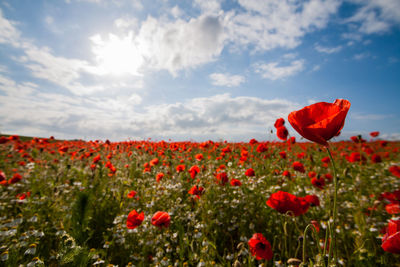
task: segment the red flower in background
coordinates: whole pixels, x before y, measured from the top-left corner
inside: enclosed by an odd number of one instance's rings
[[[321,159],[322,162],[327,164],[330,163],[330,158],[327,156]]]
[[[378,131],[373,131],[375,132],[371,132],[370,135],[371,137],[375,137],[379,136],[380,132]]]
[[[241,186],[242,184],[240,180],[236,179],[231,179],[230,184],[233,186]]]
[[[216,178],[219,182],[220,184],[224,185],[229,181],[228,176],[226,172],[220,172],[222,173],[217,173]]]
[[[308,208],[309,208],[310,204],[305,198],[299,197],[283,191],[279,191],[277,192],[272,194],[269,199],[266,203],[268,206],[278,211],[279,212],[284,214],[291,211],[290,215],[299,216],[307,212]]]
[[[144,218],[144,212],[142,212],[139,214],[136,210],[132,210],[128,215],[127,219],[127,223],[126,224],[128,229],[133,229],[139,226],[143,222]]]
[[[293,169],[302,173],[306,172],[305,171],[304,165],[300,162],[296,161],[292,164]]]
[[[288,178],[292,177],[291,176],[291,173],[288,171],[286,170],[282,172],[282,175]]]
[[[400,220],[390,220],[387,228],[386,233],[383,238],[381,248],[382,246],[383,250],[391,253],[400,254]]]
[[[264,152],[268,150],[267,146],[264,144],[262,143],[258,145],[256,151],[260,153]]]
[[[159,182],[163,179],[164,175],[165,174],[161,172],[157,174],[156,177],[156,181]]]
[[[196,185],[194,185],[188,192],[188,193],[197,197],[197,198],[201,198],[199,197],[203,194],[204,188],[199,186],[199,187]]]
[[[93,164],[95,164],[101,160],[101,156],[99,155],[98,155],[94,157],[93,160]]]
[[[392,174],[393,175],[397,177],[398,178],[400,178],[400,167],[396,165],[394,165],[390,167],[389,170]]]
[[[170,223],[170,217],[168,213],[167,212],[157,211],[153,216],[151,220],[151,222],[153,225],[158,227],[161,228],[165,227],[165,228],[169,227]]]
[[[278,118],[274,124],[274,127],[277,128],[284,126],[285,120],[282,118]]]
[[[376,154],[373,154],[371,157],[372,162],[374,163],[378,163],[382,162],[382,157],[381,159],[380,155]]]
[[[185,165],[179,165],[176,167],[176,171],[179,173],[185,170]]]
[[[288,135],[288,131],[285,126],[282,126],[277,128],[277,132],[276,133],[278,138],[285,141],[286,140],[287,140]]]
[[[325,180],[322,176],[321,178],[312,178],[311,183],[316,187],[320,189],[323,189],[325,185]]]
[[[200,168],[196,165],[193,166],[188,170],[192,179],[194,179],[199,172],[200,172]]]
[[[257,260],[263,259],[267,260],[271,260],[273,256],[273,254],[270,243],[269,242],[261,233],[256,233],[249,239],[248,243],[250,250],[250,251],[254,257],[255,256]]]
[[[133,190],[131,191],[127,194],[128,199],[129,198],[131,198],[135,197],[136,193],[137,195],[137,192]]]
[[[313,207],[316,206],[320,206],[320,202],[318,197],[315,195],[307,195],[303,198]]]
[[[343,127],[347,113],[351,105],[349,101],[341,99],[337,99],[333,104],[324,102],[315,103],[300,110],[289,113],[288,119],[293,128],[303,137],[309,140],[328,147],[327,141],[339,134]]]
[[[400,214],[400,204],[396,203],[390,203],[392,204],[387,204],[385,207],[385,208],[389,215],[390,214]]]
[[[18,173],[15,173],[12,178],[8,180],[8,184],[13,184],[18,182],[22,180],[22,176]]]
[[[245,175],[249,177],[255,176],[255,171],[251,168],[250,168],[246,170]]]
[[[201,154],[197,154],[196,153],[195,158],[197,161],[200,161],[205,157]]]

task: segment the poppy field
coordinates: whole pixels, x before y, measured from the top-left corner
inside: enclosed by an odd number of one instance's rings
[[[267,142],[251,139],[247,142],[231,143],[224,141],[189,142],[143,141],[112,142],[108,141],[56,140],[52,138],[23,138],[15,135],[0,137],[0,266],[149,266],[397,266],[400,261],[400,142],[380,140],[378,132],[372,132],[369,137],[354,136],[348,141],[326,142],[341,131],[347,112],[346,103],[334,102],[334,110],[324,128],[329,131],[308,132],[299,125],[294,126],[296,116],[308,116],[303,114],[292,114],[289,118],[291,124],[302,136],[312,141],[298,140],[288,135],[284,119],[278,119],[275,124],[278,141]]]

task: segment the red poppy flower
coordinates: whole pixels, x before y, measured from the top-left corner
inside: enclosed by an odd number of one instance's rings
[[[188,192],[188,193],[197,197],[197,198],[201,198],[199,197],[203,194],[204,188],[199,186],[199,187],[196,185],[194,185]]]
[[[286,170],[282,172],[282,175],[288,178],[292,177],[291,176],[291,173],[288,171]]]
[[[257,143],[259,142],[257,140],[253,138],[254,139],[252,139],[248,142],[252,145],[256,144]]]
[[[317,206],[317,207],[320,206],[320,202],[318,197],[315,195],[306,195],[304,198],[312,207]]]
[[[315,229],[318,233],[320,230],[320,226],[318,222],[319,221],[312,220],[311,223],[315,228]]]
[[[322,176],[321,178],[312,178],[311,183],[316,187],[320,189],[323,189],[325,185],[325,180]]]
[[[378,131],[373,131],[375,132],[371,132],[370,135],[371,137],[375,137],[379,136],[380,132]]]
[[[305,200],[307,199],[300,197],[298,197],[289,193],[283,191],[279,191],[277,192],[272,194],[269,199],[266,203],[268,206],[278,211],[279,212],[284,214],[291,211],[290,215],[299,216],[307,212],[308,209],[310,205],[311,204]]]
[[[127,194],[128,199],[129,198],[131,198],[135,197],[136,193],[137,195],[137,192],[133,190],[131,191]]]
[[[179,165],[176,167],[176,171],[179,173],[185,170],[185,165]]]
[[[308,177],[312,179],[313,178],[317,176],[315,175],[317,175],[315,171],[309,171],[308,173]]]
[[[254,257],[255,256],[257,260],[263,259],[267,260],[271,260],[273,256],[273,254],[270,243],[269,242],[261,233],[256,233],[249,239],[248,243],[250,250],[250,251]]]
[[[199,172],[200,172],[200,168],[196,165],[192,166],[189,170],[189,174],[190,173],[192,179],[194,179]]]
[[[170,217],[168,213],[167,212],[157,211],[153,216],[151,222],[153,225],[158,227],[161,228],[165,227],[165,228],[169,227],[170,223]]]
[[[159,182],[161,181],[164,176],[164,173],[161,172],[157,174],[156,177],[156,181]]]
[[[216,176],[217,181],[218,180],[220,184],[225,185],[228,181],[228,179],[229,181],[228,176],[226,172],[220,172],[222,173],[218,173]]]
[[[288,142],[291,144],[295,144],[296,142],[296,138],[293,136],[289,138]]]
[[[307,139],[322,145],[328,146],[327,141],[339,134],[343,127],[347,113],[351,105],[349,101],[341,99],[337,99],[333,104],[324,102],[315,103],[300,110],[289,113],[288,119],[293,128],[302,136]]]
[[[242,184],[240,180],[236,179],[231,179],[230,184],[233,186],[241,186]]]
[[[321,159],[322,162],[328,164],[326,163],[330,163],[330,158],[327,156]]]
[[[151,165],[149,166],[155,166],[159,164],[159,159],[157,158],[153,158],[155,159],[150,160],[149,164]]]
[[[371,157],[371,161],[374,163],[378,163],[382,162],[382,157],[381,159],[380,155],[376,154],[373,154]]]
[[[394,165],[390,167],[389,170],[392,174],[393,175],[399,178],[400,178],[400,167],[396,165]]]
[[[262,143],[258,145],[256,151],[260,153],[264,152],[268,150],[267,146],[264,144]]]
[[[294,170],[304,173],[305,171],[304,165],[300,162],[297,161],[293,162],[292,166]]]
[[[95,164],[101,160],[101,156],[99,155],[98,155],[94,157],[93,160],[93,164]]]
[[[277,128],[284,126],[285,120],[282,118],[278,118],[274,124],[274,127]]]
[[[197,154],[196,153],[195,158],[197,161],[200,161],[205,157],[201,154]]]
[[[249,177],[255,176],[255,171],[251,168],[250,168],[246,170],[245,175]]]
[[[8,180],[8,184],[13,184],[18,182],[22,180],[22,176],[18,173],[15,173],[12,178]]]
[[[143,222],[144,218],[144,212],[142,212],[139,214],[136,210],[132,210],[128,215],[127,219],[127,223],[126,224],[128,229],[133,229],[139,226]]]
[[[396,203],[390,203],[392,204],[387,204],[385,207],[385,208],[389,215],[390,214],[400,214],[400,204]]]
[[[382,246],[383,250],[391,253],[400,254],[400,220],[390,220],[387,228],[386,233],[383,238],[381,248]]]
[[[276,133],[278,138],[285,141],[286,140],[287,140],[288,135],[288,131],[285,126],[282,126],[277,128],[277,132]]]
[[[287,155],[285,151],[281,151],[280,153],[279,151],[279,154],[282,159],[286,159]]]

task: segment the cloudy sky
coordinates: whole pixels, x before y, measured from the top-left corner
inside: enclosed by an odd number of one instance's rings
[[[270,132],[276,118],[285,117],[292,111],[318,101],[332,102],[338,98],[348,99],[352,104],[342,135],[344,139],[352,135],[380,131],[383,138],[400,139],[400,0],[312,0],[308,1],[278,0],[151,0],[12,0],[0,2],[0,133],[47,137],[120,140],[152,138],[158,140],[211,140],[247,141],[252,138],[260,140],[277,140]],[[294,129],[288,127],[290,134],[295,135]]]

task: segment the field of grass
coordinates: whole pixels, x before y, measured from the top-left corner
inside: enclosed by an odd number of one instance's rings
[[[333,166],[324,147],[313,143],[279,142],[258,142],[252,139],[249,143],[205,142],[168,142],[134,141],[117,143],[97,141],[64,141],[39,138],[21,138],[15,137],[0,138],[0,266],[129,266],[287,266],[295,257],[309,266],[324,266],[329,243],[328,225],[332,224]],[[337,255],[338,266],[397,266],[400,256],[383,250],[381,246],[388,222],[400,213],[400,179],[388,168],[400,165],[400,142],[377,141],[364,142],[334,142],[330,147],[338,172],[338,214],[335,229],[337,245],[331,253]],[[280,190],[299,197],[316,196],[319,201],[306,202],[300,215],[292,209],[273,208],[265,203]],[[271,245],[272,260],[256,259],[248,241],[255,233],[261,233]],[[133,210],[144,213],[144,220],[135,220],[135,227],[127,227],[127,215]],[[159,211],[168,213],[169,217],[161,226],[152,216]]]

